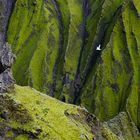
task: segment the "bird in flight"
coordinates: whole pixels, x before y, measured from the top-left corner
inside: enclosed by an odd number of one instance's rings
[[[99,44],[96,49],[97,51],[101,51],[101,45]]]

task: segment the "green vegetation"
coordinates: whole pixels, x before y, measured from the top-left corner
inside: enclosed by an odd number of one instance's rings
[[[138,0],[128,1],[130,0],[90,0],[86,1],[80,0],[17,0],[14,10],[11,17],[7,34],[8,36],[8,41],[12,46],[13,51],[17,56],[17,60],[13,68],[13,73],[18,85],[28,85],[42,92],[55,97],[66,102],[72,103],[84,106],[91,112],[98,116],[102,121],[111,119],[122,111],[126,111],[138,127],[140,127],[140,61],[140,29],[139,25],[140,21],[140,8]],[[96,47],[101,43],[102,51],[96,51]]]
[[[15,10],[13,13],[13,17],[12,18],[14,22],[10,24],[10,28],[8,32],[9,36],[9,42],[16,45],[13,45],[13,49],[17,56],[18,57],[17,62],[13,68],[13,72],[15,76],[18,75],[16,80],[19,84],[23,85],[27,85],[28,83],[33,86],[37,89],[41,91],[45,90],[53,82],[52,79],[53,75],[52,75],[54,64],[55,66],[55,61],[57,57],[57,52],[59,45],[59,40],[58,42],[59,35],[58,30],[59,30],[57,18],[56,13],[54,7],[51,3],[46,4],[48,5],[44,5],[45,1],[30,1],[26,0],[28,1],[17,1],[16,5]],[[47,74],[45,73],[50,73],[49,75],[45,76]],[[47,84],[46,86],[46,82],[47,80]],[[14,30],[15,32],[12,31]],[[48,63],[45,62],[47,61]]]
[[[1,114],[0,121],[0,127],[4,131],[8,126],[9,128],[10,129],[5,132],[0,132],[0,133],[4,133],[6,138],[10,137],[11,138],[16,136],[15,140],[21,140],[21,139],[25,140],[30,138],[42,140],[53,139],[63,140],[62,139],[80,140],[82,135],[83,135],[84,139],[86,140],[86,136],[89,139],[93,139],[93,134],[91,133],[91,129],[86,123],[79,122],[75,120],[73,119],[75,118],[68,118],[66,114],[73,115],[79,115],[78,110],[80,110],[81,109],[77,107],[72,105],[68,105],[57,100],[42,94],[28,87],[22,87],[16,86],[15,88],[15,92],[13,92],[9,94],[4,95],[0,95],[0,104],[1,102],[0,109]]]
[[[40,140],[55,140],[53,139],[62,140],[92,140],[97,137],[103,140],[129,140],[134,140],[132,139],[138,140],[138,133],[134,124],[130,122],[126,114],[122,113],[114,119],[102,124],[96,117],[88,113],[85,109],[72,105],[63,103],[46,95],[42,94],[35,90],[28,87],[22,87],[15,85],[15,91],[7,94],[0,94],[0,139],[4,139],[6,140],[10,139],[15,140],[27,140],[31,139]],[[114,129],[118,129],[115,133]],[[118,125],[118,127],[114,126]]]

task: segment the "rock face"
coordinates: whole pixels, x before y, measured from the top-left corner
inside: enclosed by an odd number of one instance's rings
[[[12,75],[11,69],[7,69],[2,73],[0,75],[0,93],[9,92],[14,88],[15,81]]]
[[[6,92],[11,90],[14,87],[15,81],[12,75],[11,68],[11,67],[15,61],[16,57],[12,52],[11,50],[11,46],[7,43],[2,46],[2,50],[0,50],[0,93]]]
[[[9,19],[12,9],[13,3],[14,5],[15,0],[0,0],[0,51],[2,47],[5,42],[6,38],[6,33]]]
[[[13,78],[11,71],[11,67],[14,62],[15,62],[15,58],[16,58],[14,54],[13,54],[11,50],[11,46],[7,43],[6,42],[6,34],[9,18],[12,10],[12,6],[14,2],[14,0],[0,0],[0,93],[6,92],[11,90],[14,86],[15,80]]]
[[[138,130],[132,121],[128,118],[126,113],[122,113],[113,119],[105,123],[101,123],[96,117],[89,113],[84,109],[76,106],[63,103],[46,95],[40,93],[33,89],[26,87],[15,86],[15,91],[10,94],[0,94],[0,139],[3,140],[31,140],[29,139],[36,140],[50,140],[54,139],[61,140],[63,139],[68,140],[94,140],[92,139],[99,140],[139,140]]]
[[[12,75],[11,68],[12,64],[15,62],[16,56],[12,53],[11,48],[11,47],[7,42],[2,48],[2,50],[0,52],[0,64],[1,62],[0,71],[0,93],[6,92],[12,90],[14,87],[15,81]]]

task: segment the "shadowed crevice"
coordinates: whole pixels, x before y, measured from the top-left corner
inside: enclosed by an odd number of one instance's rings
[[[5,70],[5,69],[2,64],[0,60],[0,74],[4,72]]]

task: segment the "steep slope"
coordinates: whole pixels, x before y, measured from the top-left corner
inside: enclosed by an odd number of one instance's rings
[[[106,140],[139,140],[138,132],[134,124],[130,121],[125,113],[122,113],[117,117],[110,121],[103,124],[99,122],[99,120],[94,116],[88,113],[86,110],[76,106],[63,103],[46,95],[40,93],[35,90],[28,87],[22,87],[15,85],[15,91],[7,94],[0,94],[0,139],[3,140],[26,140],[30,139],[43,140],[51,140],[55,139],[60,140],[91,140],[95,139]]]
[[[140,41],[139,34],[139,27],[137,26],[140,21],[138,15],[135,5],[131,2],[125,4],[122,10],[120,17],[116,22],[110,37],[109,41],[106,46],[106,47],[102,52],[101,57],[99,57],[99,60],[95,67],[90,71],[92,71],[89,76],[82,90],[81,102],[90,110],[92,111],[103,120],[111,118],[115,115],[122,110],[128,111],[139,127],[140,125],[140,103],[139,105],[140,98],[139,81],[140,83],[139,74],[139,39]]]
[[[13,74],[18,84],[23,85],[29,85],[40,91],[69,103],[80,104],[84,105],[88,110],[98,116],[102,120],[108,120],[112,118],[122,111],[126,111],[139,128],[140,126],[140,78],[139,80],[140,58],[139,50],[140,42],[140,29],[139,25],[140,19],[140,9],[138,0],[86,0],[44,0],[17,0],[11,17],[7,34],[9,43],[12,44],[12,49],[17,56],[17,61],[13,67]],[[101,51],[97,51],[96,47],[101,44]]]

